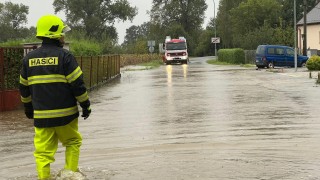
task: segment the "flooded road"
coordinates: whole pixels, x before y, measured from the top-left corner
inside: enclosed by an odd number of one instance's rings
[[[78,121],[83,140],[80,157],[80,167],[89,179],[134,180],[192,180],[196,179],[207,180],[256,180],[293,180],[298,179],[313,180],[320,179],[320,89],[315,83],[315,79],[310,79],[305,69],[299,69],[295,73],[293,68],[277,72],[271,72],[236,66],[226,66],[210,65],[206,63],[207,58],[192,58],[190,65],[171,65],[149,70],[133,70],[123,69],[121,78],[90,93],[93,112],[89,119]],[[1,112],[0,130],[0,179],[36,179],[35,165],[33,157],[33,123],[25,118],[22,110],[10,112]],[[56,157],[56,162],[51,165],[55,173],[64,166],[64,150],[60,145]]]

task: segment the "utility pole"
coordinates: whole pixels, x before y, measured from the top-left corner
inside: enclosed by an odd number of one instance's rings
[[[302,39],[303,37],[303,55],[305,55],[306,57],[307,53],[307,0],[304,0],[303,3],[304,17],[303,15],[304,22],[304,26],[303,24],[304,28],[303,33],[304,33]]]
[[[297,30],[296,25],[297,24],[296,20],[297,22],[296,17],[296,0],[294,0],[294,61],[295,71],[297,71]]]
[[[213,0],[214,6],[214,24],[215,32],[215,36],[214,36],[216,39],[216,18],[215,13],[216,15],[215,11],[216,7],[215,6],[215,1]],[[216,44],[218,43],[215,43],[215,57],[217,57],[217,51]]]

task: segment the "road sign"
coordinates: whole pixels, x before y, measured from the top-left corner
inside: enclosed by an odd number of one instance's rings
[[[148,41],[148,47],[156,46],[155,45],[155,41]]]
[[[220,37],[212,37],[211,39],[211,43],[218,44],[220,43]]]
[[[153,53],[155,48],[152,46],[149,47],[149,52],[152,53]]]

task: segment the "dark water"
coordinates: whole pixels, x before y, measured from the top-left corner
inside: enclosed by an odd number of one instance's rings
[[[315,83],[315,79],[310,79],[305,69],[299,69],[297,73],[292,69],[286,69],[282,71],[270,72],[266,70],[258,70],[236,66],[224,66],[210,65],[205,63],[206,58],[194,58],[189,65],[164,65],[157,69],[149,70],[127,71],[133,67],[125,67],[121,79],[116,80],[109,84],[90,93],[93,112],[88,120],[80,120],[80,131],[84,137],[80,161],[80,166],[89,179],[175,179],[215,179],[219,180],[228,179],[258,179],[265,180],[320,179],[320,123],[319,88]],[[1,143],[0,150],[1,154],[0,179],[35,179],[36,175],[33,154],[33,131],[32,122],[26,119],[21,111],[0,113]],[[64,148],[60,146],[56,156],[56,162],[52,164],[53,174],[63,167],[64,159]]]

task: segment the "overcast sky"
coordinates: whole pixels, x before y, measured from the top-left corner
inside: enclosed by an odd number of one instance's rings
[[[115,26],[117,29],[119,40],[117,41],[121,44],[123,42],[126,31],[126,29],[133,25],[140,25],[145,22],[149,21],[149,16],[147,13],[148,10],[151,10],[152,2],[152,0],[128,0],[131,4],[132,6],[136,6],[138,9],[138,15],[134,18],[133,22],[128,21],[124,22],[120,22],[116,21]],[[28,23],[26,26],[28,27],[32,26],[36,26],[36,23],[39,17],[46,14],[53,14],[54,12],[53,5],[52,7],[53,0],[0,0],[2,4],[3,3],[9,1],[13,3],[23,4],[27,6],[29,6]],[[219,4],[219,0],[206,0],[206,2],[208,6],[207,11],[206,10],[205,15],[206,17],[204,22],[205,22],[204,26],[208,23],[210,18],[215,16],[214,15],[214,5],[213,1],[215,1],[215,5],[216,9],[217,9]],[[63,13],[60,13],[56,15],[60,16],[63,20],[65,20],[65,17]],[[217,14],[217,10],[215,11]]]

